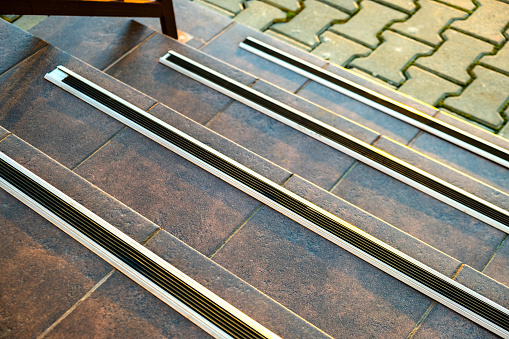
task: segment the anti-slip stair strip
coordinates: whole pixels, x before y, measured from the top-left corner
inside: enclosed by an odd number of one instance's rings
[[[509,168],[509,151],[492,143],[423,113],[418,110],[392,99],[331,72],[321,68],[290,54],[248,36],[240,45],[241,48],[275,63],[334,90],[425,131],[459,146],[505,167]],[[438,112],[437,108],[429,107]]]
[[[322,209],[200,142],[78,75],[63,67],[59,66],[56,70],[46,75],[46,79],[66,90],[160,144],[227,182],[350,252],[441,303],[474,321],[493,332],[509,338],[509,310],[497,304],[386,244]]]
[[[273,338],[277,336],[232,306],[144,247],[31,172],[26,169],[0,151],[0,186],[101,257],[120,271],[128,276],[206,331],[217,338]]]
[[[240,83],[171,50],[168,54],[160,58],[160,62],[237,100],[322,142],[415,188],[439,200],[503,231],[509,234],[509,212],[468,192],[467,192],[378,149],[370,144],[349,135],[251,88]]]

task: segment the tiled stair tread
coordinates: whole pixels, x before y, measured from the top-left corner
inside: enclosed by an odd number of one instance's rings
[[[156,104],[154,100],[129,87],[86,64],[53,47],[49,46],[0,77],[0,105],[3,109],[0,113],[0,124],[64,165],[71,168],[77,165],[124,127],[122,124],[113,119],[80,100],[76,100],[72,95],[53,85],[44,79],[44,75],[54,69],[59,65],[64,65],[87,77],[93,78],[99,86],[108,85],[108,89],[115,94],[120,96],[142,109],[147,109]]]
[[[1,126],[0,127],[0,141],[2,140],[10,134],[11,134],[11,132]]]
[[[37,51],[47,45],[47,43],[5,21],[0,19],[0,55],[2,56],[0,59],[0,75]]]

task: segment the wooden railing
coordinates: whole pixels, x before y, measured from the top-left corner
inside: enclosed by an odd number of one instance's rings
[[[110,1],[106,0],[0,0],[0,13],[5,14],[34,15],[52,15],[75,16],[100,16],[123,17],[159,17],[163,34],[168,35],[178,40],[178,36],[173,5],[172,0],[156,0],[152,1],[144,0],[130,0],[132,1],[114,0]]]

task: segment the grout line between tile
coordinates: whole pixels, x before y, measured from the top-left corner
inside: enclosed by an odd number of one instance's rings
[[[492,255],[488,260],[486,263],[480,271],[480,272],[484,272],[484,271],[488,266],[494,258],[495,256],[503,245],[504,245],[505,242],[509,242],[509,235],[506,235],[504,238],[495,250]]]
[[[419,136],[424,132],[421,130],[419,130],[414,137],[410,139],[408,143],[406,145],[407,147],[411,147],[411,144],[416,140],[418,136]]]
[[[117,269],[113,269],[104,277],[90,290],[79,300],[57,320],[41,334],[37,337],[37,339],[41,339],[48,335],[52,330],[68,316],[83,302],[94,292],[111,277],[116,270]]]
[[[155,31],[147,37],[135,46],[129,50],[117,59],[103,69],[101,71],[105,73],[112,67],[129,55],[136,49],[146,42],[148,40],[158,33]]]
[[[27,60],[33,57],[40,52],[41,52],[49,47],[50,45],[46,43],[47,44],[43,46],[30,55],[21,60],[17,63],[0,74],[0,78],[11,70],[15,68],[19,65],[23,63]]]
[[[328,191],[328,192],[332,192],[341,182],[354,168],[359,162],[358,160],[355,160],[350,166],[339,178],[332,186]]]
[[[127,126],[124,126],[116,133],[102,145],[94,151],[83,160],[70,170],[74,172],[78,167],[79,167],[86,161],[89,159],[104,147],[109,143],[122,132],[127,129]]]
[[[312,81],[311,79],[307,79],[295,92],[292,92],[296,95],[298,95],[299,92],[307,85]]]
[[[145,112],[148,112],[159,104],[159,102],[155,102],[152,106],[145,110]]]
[[[6,136],[1,139],[0,138],[0,142],[4,141],[6,139],[10,136],[14,134],[11,132],[9,132]]]
[[[160,226],[159,228],[147,237],[141,244],[144,246],[155,236],[163,229]]]
[[[234,25],[235,25],[235,21],[232,21],[231,23],[224,28],[217,34],[208,41],[207,41],[197,50],[201,50],[207,46],[213,41],[217,38],[222,34],[228,30]]]

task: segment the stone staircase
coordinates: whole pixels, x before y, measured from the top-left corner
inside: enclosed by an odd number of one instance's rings
[[[49,17],[27,33],[0,21],[3,56],[0,60],[0,150],[156,253],[261,324],[285,338],[352,337],[492,337],[490,332],[284,216],[44,79],[44,75],[62,65],[227,156],[435,270],[507,308],[509,304],[509,244],[503,232],[433,198],[196,81],[157,62],[171,49],[403,160],[505,210],[509,210],[507,169],[338,93],[239,48],[239,43],[250,35],[426,113],[428,106],[260,33],[184,0],[175,2],[184,39],[181,43],[155,32],[156,24],[148,19]],[[0,337],[203,337],[207,334],[2,190],[2,278]],[[437,118],[509,150],[509,142],[440,111]]]

